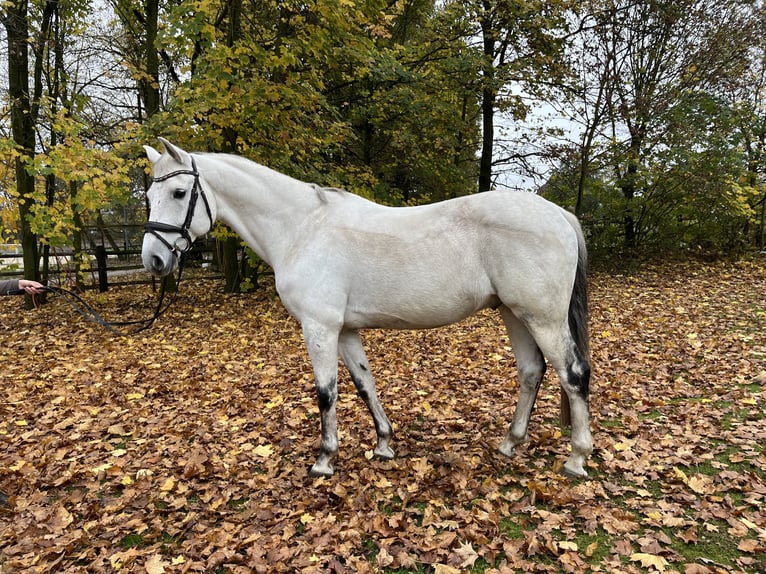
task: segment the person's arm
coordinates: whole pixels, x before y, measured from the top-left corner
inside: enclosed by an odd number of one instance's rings
[[[19,280],[2,280],[0,283],[0,295],[8,295],[20,289]]]

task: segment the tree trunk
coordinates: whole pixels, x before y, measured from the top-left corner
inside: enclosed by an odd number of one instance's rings
[[[488,191],[492,188],[492,175],[494,136],[494,107],[495,101],[493,89],[488,88],[483,89],[482,104],[482,145],[480,161],[479,184],[479,192]]]
[[[624,247],[627,252],[633,252],[637,247],[637,241],[638,239],[635,218],[633,212],[633,207],[634,199],[638,190],[638,176],[640,157],[640,152],[643,141],[640,128],[633,126],[628,126],[632,133],[628,154],[626,171],[620,183],[620,187],[625,201],[625,207],[623,217],[624,239]]]
[[[29,44],[28,5],[27,0],[17,0],[7,4],[3,22],[7,31],[8,45],[8,88],[10,104],[11,127],[13,139],[20,152],[15,161],[15,175],[19,209],[21,243],[23,252],[24,278],[34,280],[38,279],[38,259],[37,238],[30,226],[29,218],[33,202],[32,198],[35,188],[35,177],[27,170],[27,164],[35,155],[35,130],[29,87]],[[27,308],[31,307],[31,299],[27,296]]]
[[[159,55],[156,46],[158,27],[159,0],[146,0],[145,4],[146,16],[145,58],[146,66],[146,79],[141,81],[141,89],[146,110],[146,116],[148,119],[160,111],[159,68]]]
[[[238,258],[240,239],[236,236],[225,238],[222,251],[222,263],[225,280],[224,292],[229,293],[236,293],[240,291],[241,282],[243,278],[240,272],[240,264]],[[232,48],[241,36],[241,18],[242,4],[241,0],[230,0],[228,6],[229,16],[227,34],[227,45]],[[238,133],[234,127],[226,126],[223,131],[224,139],[224,152],[236,154]]]
[[[484,6],[484,17],[482,21],[483,49],[484,56],[482,102],[482,145],[479,170],[479,192],[488,191],[492,186],[492,174],[494,139],[494,112],[496,96],[494,60],[495,56],[496,41],[490,18],[491,7],[485,1]]]

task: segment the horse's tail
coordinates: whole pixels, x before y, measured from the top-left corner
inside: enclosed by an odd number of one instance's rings
[[[568,315],[570,332],[581,360],[588,364],[590,360],[588,324],[588,261],[587,250],[583,233],[578,219],[569,212],[565,211],[566,217],[576,233],[578,245],[578,258],[573,288],[570,300]],[[562,392],[561,403],[560,421],[562,426],[568,426],[571,422],[569,403],[566,393]],[[586,386],[584,393],[589,392]]]
[[[583,233],[579,222],[575,216],[570,214],[570,222],[577,235],[578,247],[578,259],[573,289],[569,309],[569,323],[572,336],[582,359],[589,362],[588,306],[588,256]]]

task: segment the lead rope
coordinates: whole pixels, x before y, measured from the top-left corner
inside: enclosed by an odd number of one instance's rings
[[[145,319],[129,321],[108,321],[79,295],[73,291],[59,287],[45,286],[43,290],[57,295],[63,299],[76,311],[85,318],[105,328],[114,334],[120,336],[130,336],[149,329],[159,317],[167,311],[177,298],[176,292],[163,308],[164,301],[167,289],[167,282],[170,276],[166,276],[162,280],[158,302],[152,317]],[[185,252],[179,259],[179,271],[176,286],[180,286],[185,259]],[[136,328],[131,331],[127,331],[119,328],[135,326]]]

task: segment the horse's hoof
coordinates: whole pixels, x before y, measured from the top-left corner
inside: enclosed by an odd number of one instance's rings
[[[568,463],[564,465],[560,473],[569,478],[577,479],[582,478],[587,478],[588,475],[584,468],[580,465],[571,465],[571,467]]]
[[[317,462],[312,467],[308,475],[313,478],[332,477],[334,473],[334,470],[332,466],[327,464],[323,465]]]
[[[391,460],[395,458],[395,454],[393,450],[388,446],[378,447],[373,451],[374,457],[384,460]]]
[[[506,457],[511,458],[515,455],[515,446],[507,440],[504,440],[498,448],[498,452]]]

